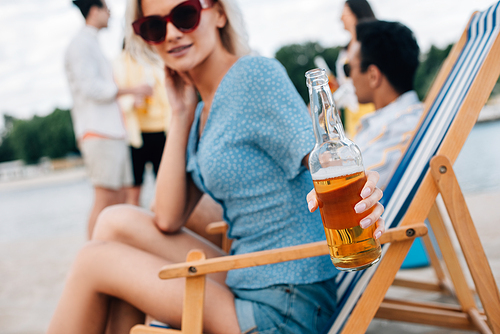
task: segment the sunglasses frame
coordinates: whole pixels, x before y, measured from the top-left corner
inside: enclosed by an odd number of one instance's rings
[[[147,43],[152,45],[164,43],[167,33],[167,25],[170,21],[178,30],[182,32],[187,33],[194,31],[198,26],[201,18],[201,13],[203,9],[207,9],[212,7],[215,0],[188,0],[183,2],[182,2],[173,8],[170,13],[164,16],[154,15],[143,17],[133,22],[132,25],[134,32],[139,36]],[[194,7],[197,11],[197,18],[196,22],[193,27],[187,29],[177,26],[172,19],[172,14],[180,7],[187,6],[185,5],[190,5]],[[153,19],[162,20],[165,24],[165,34],[160,39],[156,41],[152,41],[145,38],[141,33],[141,29],[142,25]]]

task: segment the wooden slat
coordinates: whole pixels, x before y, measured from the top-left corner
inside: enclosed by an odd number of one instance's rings
[[[424,223],[418,223],[411,226],[399,227],[390,229],[380,237],[381,244],[391,243],[397,241],[402,241],[410,239],[414,239],[416,237],[423,236],[427,234],[427,228]]]
[[[431,240],[429,234],[426,234],[428,235],[422,237],[422,241],[427,253],[431,265],[435,273],[438,280],[443,288],[447,279],[440,262],[439,257],[438,257]]]
[[[207,225],[206,230],[207,233],[212,235],[217,234],[224,234],[227,232],[228,226],[226,222],[224,221],[220,221],[216,222],[213,222]]]
[[[209,259],[201,261],[196,261],[188,263],[183,263],[168,265],[164,267],[160,270],[159,277],[165,279],[184,277],[190,277],[231,270],[255,266],[270,264],[329,254],[328,246],[325,240],[320,242],[257,252]],[[390,229],[383,234],[380,239],[381,243],[385,243],[400,240],[412,240],[416,237],[427,234],[427,227],[422,223],[409,226]]]
[[[208,224],[206,228],[206,232],[209,234],[221,234],[222,236],[222,242],[221,247],[224,252],[229,253],[231,248],[232,240],[228,238],[227,233],[228,228],[228,224],[224,221],[218,221],[220,222],[215,222]]]
[[[476,328],[471,322],[467,313],[451,310],[434,308],[430,308],[424,305],[423,307],[408,305],[397,304],[382,302],[377,312],[375,317],[382,319],[400,321],[421,324],[466,330],[475,330]],[[353,333],[364,333],[364,331],[359,331],[355,330]]]
[[[141,325],[136,325],[131,329],[130,334],[179,334],[182,332],[178,330],[161,328],[151,326]]]
[[[441,194],[449,215],[474,282],[480,299],[488,319],[488,321],[494,333],[500,333],[500,294],[480,240],[461,191],[451,164],[448,158],[444,156],[437,156],[432,159],[430,164],[432,173]]]
[[[471,309],[467,312],[471,321],[478,330],[483,334],[492,334],[491,330],[488,326],[486,322],[486,318],[480,314],[478,310],[476,309]]]
[[[472,308],[476,308],[474,297],[469,287],[458,257],[436,203],[435,202],[429,213],[428,218],[429,222],[434,233],[440,249],[454,288],[454,292],[460,304],[465,311]]]
[[[446,303],[430,301],[403,300],[392,298],[386,298],[382,301],[385,303],[410,306],[421,307],[431,309],[439,309],[448,311],[461,312],[465,313],[462,308],[458,305]],[[484,311],[478,311],[478,314],[484,318],[485,317]]]
[[[184,299],[183,308],[181,329],[182,333],[191,334],[202,334],[203,326],[203,315],[205,291],[205,282],[206,276],[202,275],[203,276],[189,277],[186,278]],[[187,263],[196,261],[205,260],[206,257],[203,251],[199,250],[191,250],[188,254],[187,259]]]
[[[403,287],[408,288],[428,291],[441,292],[443,291],[443,287],[438,283],[431,283],[418,281],[407,279],[401,279],[397,278],[393,280],[392,286]]]
[[[365,333],[371,321],[375,316],[379,307],[382,302],[387,291],[391,285],[412,244],[412,240],[408,240],[391,244],[380,262],[376,271],[371,279],[370,283],[362,294],[344,327],[341,333],[345,334],[358,333]]]
[[[202,261],[197,261],[190,263],[183,263],[168,265],[164,267],[160,270],[159,277],[165,279],[184,277],[189,277],[230,270],[261,265],[269,264],[316,256],[324,255],[328,254],[328,247],[325,241],[283,248],[245,254],[213,258]]]

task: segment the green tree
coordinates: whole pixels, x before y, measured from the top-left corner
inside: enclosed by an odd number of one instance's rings
[[[434,46],[432,46],[426,54],[422,55],[420,64],[416,72],[414,86],[415,84],[415,89],[420,99],[423,100],[442,64],[448,55],[452,48],[453,44],[451,44],[444,48],[445,49],[440,49]]]
[[[9,161],[16,160],[16,157],[15,152],[12,146],[12,143],[9,137],[8,137],[1,139],[0,146],[0,162],[4,162]]]
[[[55,109],[50,115],[43,117],[35,116],[31,119],[27,120],[17,119],[11,116],[5,116],[5,129],[2,134],[0,146],[0,161],[8,161],[18,159],[23,159],[27,164],[37,163],[41,157],[60,158],[65,156],[70,153],[74,153],[78,152],[76,144],[69,110]]]
[[[77,151],[75,139],[69,110],[54,109],[54,112],[42,119],[42,128],[39,135],[43,146],[43,155],[53,159],[58,158],[65,157],[68,153]]]
[[[43,155],[42,144],[40,140],[41,118],[37,116],[30,120],[23,120],[19,119],[14,122],[13,128],[8,138],[11,140],[12,146],[17,157],[23,160],[28,164],[37,163]]]
[[[289,77],[297,90],[307,104],[309,99],[304,75],[306,71],[316,67],[314,63],[314,58],[317,56],[322,56],[332,71],[335,71],[335,62],[341,47],[327,48],[326,49],[316,42],[309,42],[302,44],[294,44],[283,46],[276,52],[275,57],[286,69]]]

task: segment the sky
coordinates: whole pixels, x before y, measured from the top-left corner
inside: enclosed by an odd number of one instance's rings
[[[63,69],[64,52],[71,39],[85,23],[77,8],[73,6],[71,0],[0,0],[0,128],[3,123],[3,113],[26,119],[36,114],[42,116],[49,114],[57,107],[71,109],[72,102]],[[236,0],[242,10],[250,38],[250,46],[263,56],[273,57],[276,51],[284,45],[315,40],[325,47],[345,45],[351,36],[344,30],[340,17],[345,0]],[[422,51],[427,51],[431,45],[442,47],[457,41],[473,11],[487,9],[495,0],[369,0],[377,18],[385,20],[400,21],[414,31]],[[111,60],[118,56],[122,44],[126,0],[107,0],[111,13],[109,27],[99,33],[100,42],[106,56]]]

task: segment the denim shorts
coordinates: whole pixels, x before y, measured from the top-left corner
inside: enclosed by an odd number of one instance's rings
[[[336,305],[336,293],[337,289],[335,278],[322,282],[299,285],[290,284],[276,285],[261,289],[232,289],[235,296],[235,306],[240,327],[242,333],[254,334],[295,333],[319,333],[323,331],[328,321],[334,313]]]

